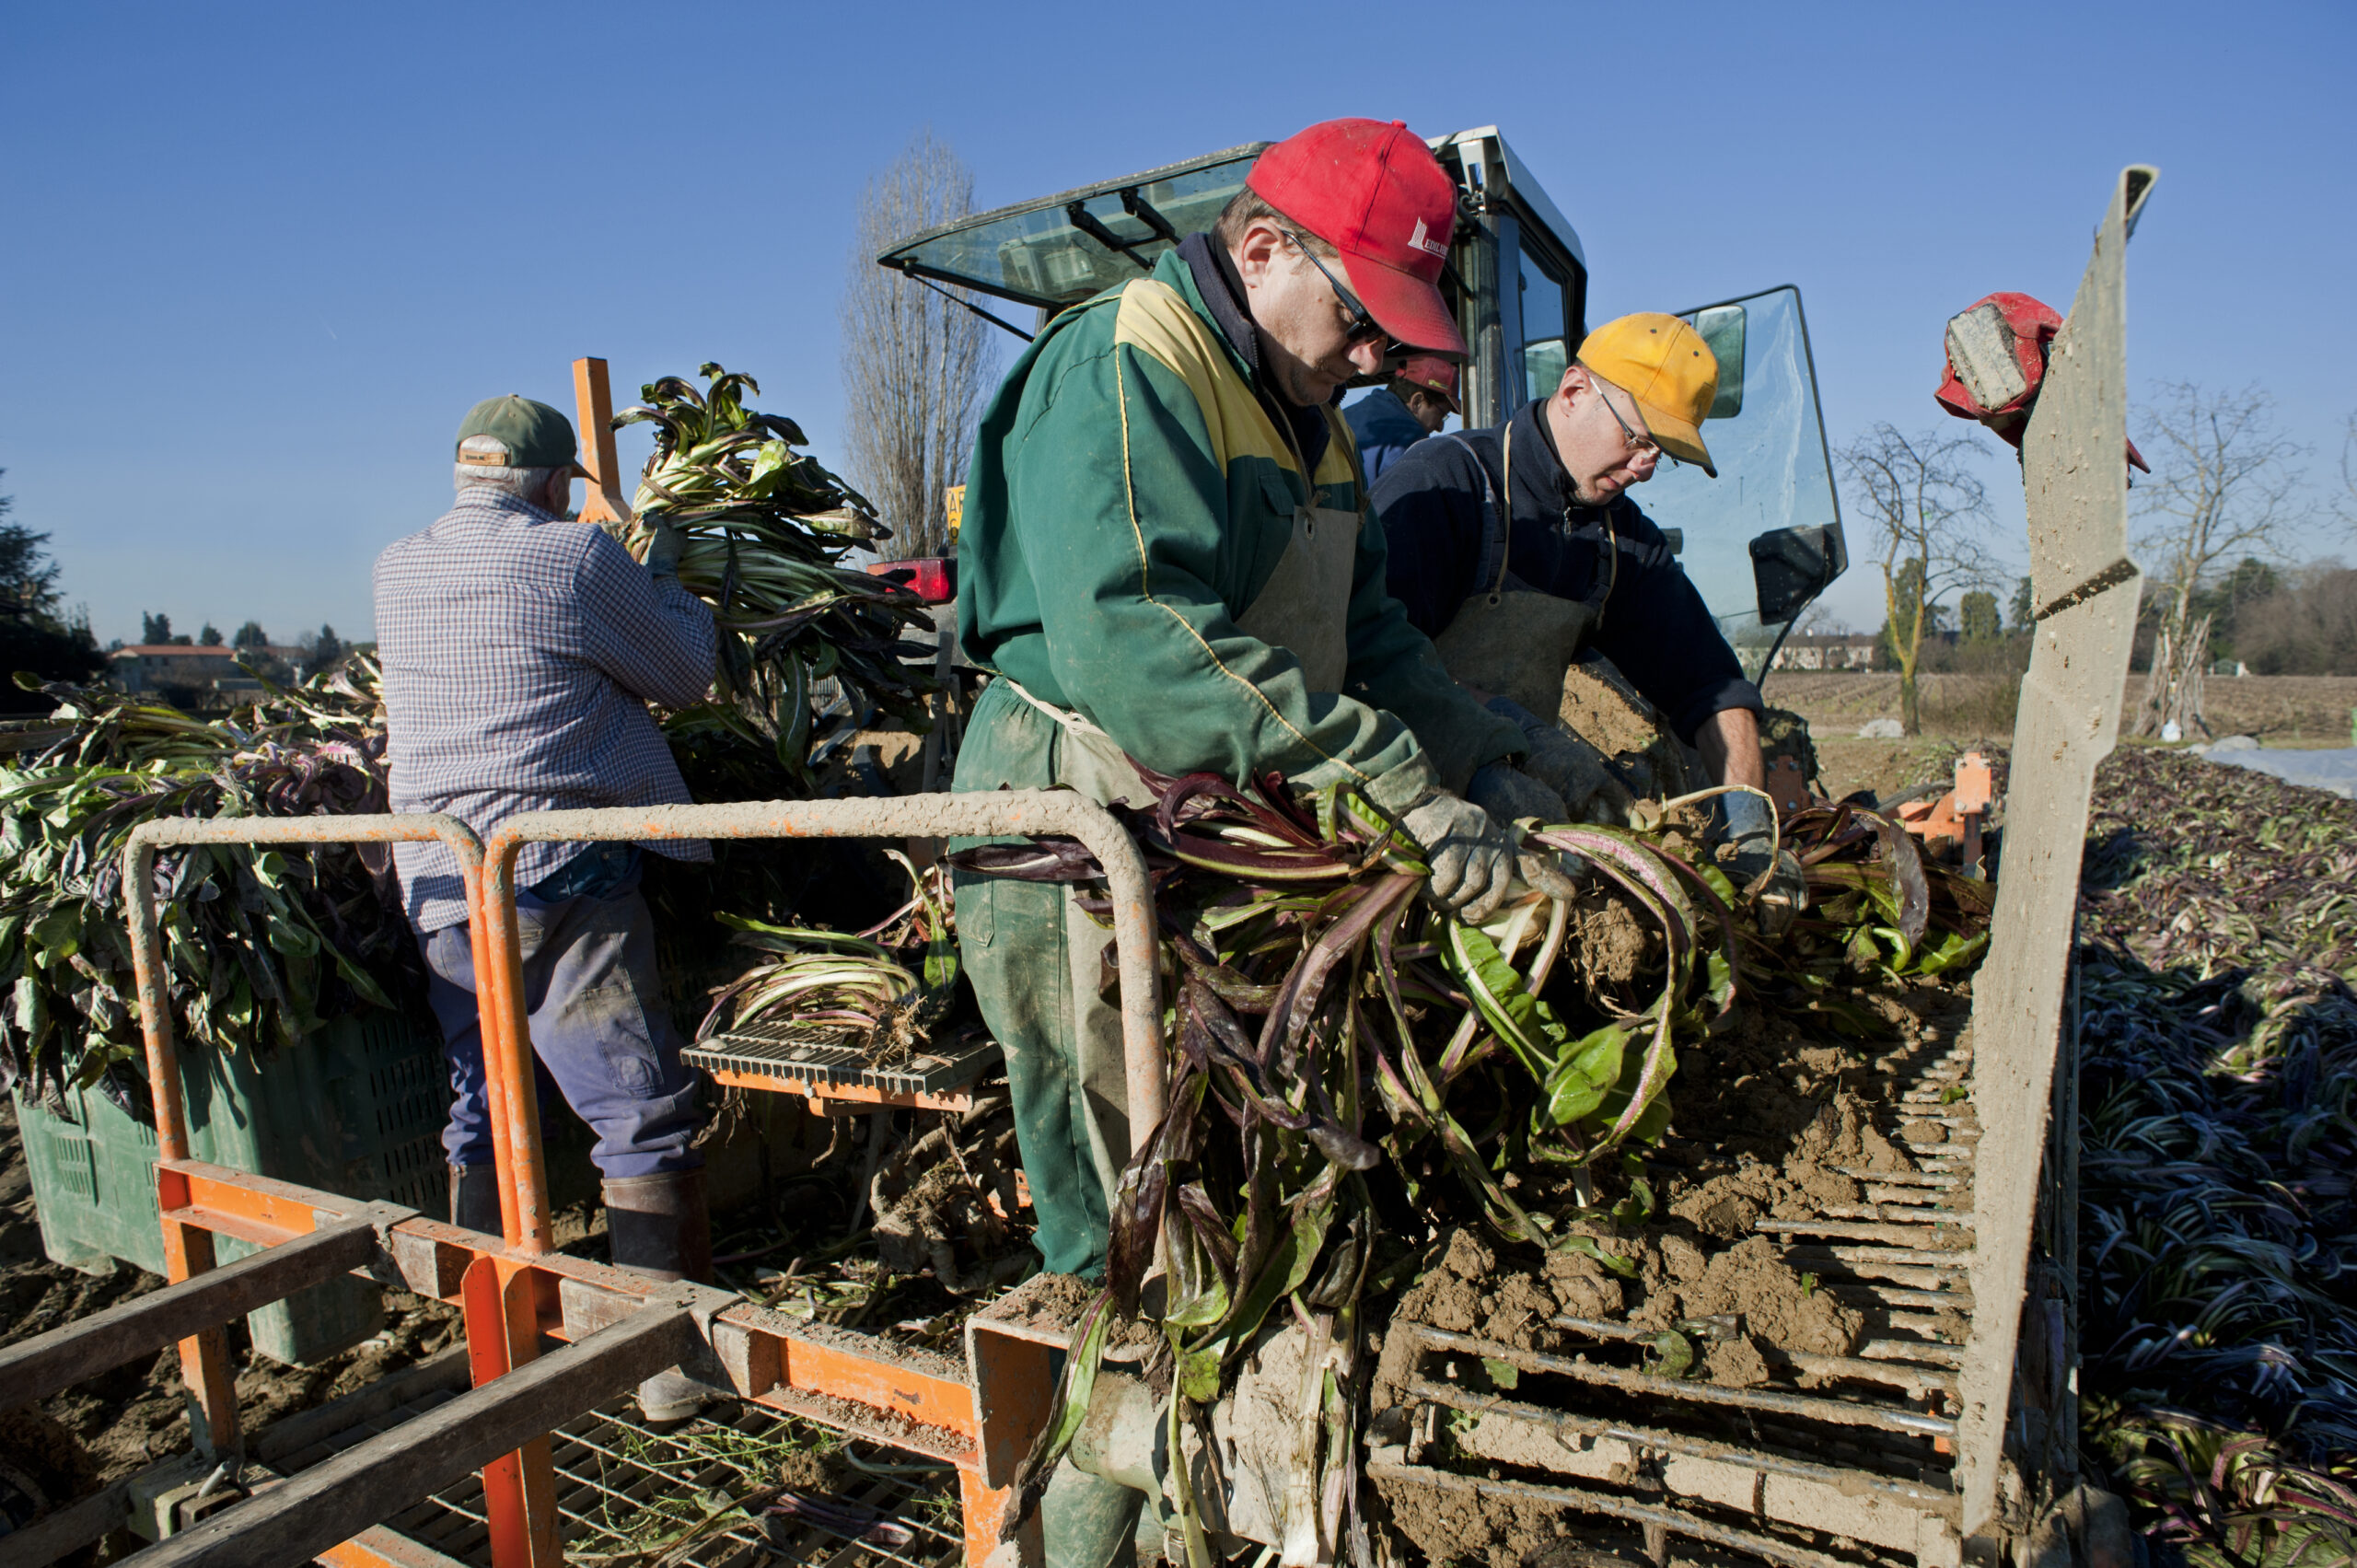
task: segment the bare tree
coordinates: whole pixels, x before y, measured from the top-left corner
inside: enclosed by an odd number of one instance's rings
[[[2146,690],[2131,730],[2134,735],[2164,734],[2173,723],[2181,734],[2201,722],[2201,674],[2207,665],[2210,616],[2197,611],[2196,596],[2220,561],[2243,558],[2281,559],[2289,535],[2304,519],[2302,447],[2277,427],[2272,397],[2256,386],[2216,393],[2187,381],[2160,385],[2156,407],[2145,410],[2146,440],[2157,467],[2138,508],[2147,522],[2137,541],[2157,570],[2164,607]]]
[[[1854,631],[1850,622],[1819,597],[1810,602],[1791,630],[1797,635],[1849,635]]]
[[[839,308],[850,466],[853,477],[895,532],[895,554],[944,554],[950,551],[945,508],[946,488],[963,482],[993,356],[987,324],[942,293],[875,262],[880,252],[920,230],[966,215],[972,210],[973,174],[931,131],[920,132],[894,162],[869,180],[863,196],[845,290]]]
[[[2343,482],[2342,494],[2336,499],[2334,510],[2343,528],[2357,533],[2357,412],[2352,412],[2347,420],[2340,462],[2340,470]]]
[[[1983,454],[1970,436],[1931,430],[1910,436],[1881,421],[1838,453],[1838,461],[1863,494],[1886,590],[1887,633],[1890,654],[1901,675],[1901,721],[1906,735],[1920,734],[1921,712],[1918,679],[1925,633],[1935,629],[1945,597],[1954,592],[1993,587],[2003,579],[1983,540],[1991,525],[1983,485],[1967,465]]]

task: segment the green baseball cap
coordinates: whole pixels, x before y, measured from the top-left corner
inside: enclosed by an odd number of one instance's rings
[[[574,427],[564,415],[552,406],[513,394],[485,400],[473,407],[458,429],[457,443],[461,447],[471,436],[491,436],[505,447],[504,460],[459,452],[459,462],[517,468],[565,468],[579,478],[586,475],[577,461],[578,447]]]

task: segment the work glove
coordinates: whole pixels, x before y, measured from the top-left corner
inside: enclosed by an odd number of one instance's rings
[[[1402,814],[1399,824],[1423,852],[1430,872],[1428,897],[1441,908],[1476,923],[1487,919],[1507,895],[1515,875],[1516,853],[1513,830],[1469,799],[1436,790]]]
[[[652,577],[676,576],[679,563],[685,543],[684,537],[675,526],[667,521],[656,521],[654,526],[643,563]]]
[[[1468,797],[1498,820],[1510,823],[1533,819],[1545,825],[1573,821],[1562,801],[1550,789],[1525,772],[1502,762],[1479,769],[1468,786]],[[1516,865],[1524,882],[1554,899],[1566,900],[1578,896],[1578,882],[1587,875],[1587,863],[1579,855],[1525,850],[1518,852]]]
[[[1558,794],[1535,778],[1505,762],[1493,762],[1476,771],[1467,787],[1466,798],[1503,823],[1533,818],[1544,825],[1568,821],[1565,804]]]
[[[1773,807],[1763,796],[1740,789],[1719,797],[1725,842],[1733,849],[1724,863],[1734,883],[1752,891],[1757,922],[1764,935],[1780,935],[1805,905],[1805,878],[1795,854],[1777,849]]]
[[[1554,819],[1625,826],[1634,797],[1615,775],[1599,749],[1588,741],[1541,718],[1507,698],[1500,697],[1487,703],[1489,710],[1520,726],[1530,753],[1521,765],[1523,772],[1562,798],[1568,816]]]

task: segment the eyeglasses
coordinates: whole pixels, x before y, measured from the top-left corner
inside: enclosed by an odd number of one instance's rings
[[[1666,455],[1659,443],[1648,435],[1641,435],[1631,427],[1610,402],[1601,379],[1591,379],[1590,387],[1621,432],[1632,457],[1651,454],[1657,459]]]
[[[1300,236],[1290,231],[1282,231],[1284,237],[1324,277],[1351,318],[1346,327],[1347,343],[1352,346],[1371,343],[1388,342],[1388,334],[1371,316],[1361,303],[1318,259],[1313,250]]]

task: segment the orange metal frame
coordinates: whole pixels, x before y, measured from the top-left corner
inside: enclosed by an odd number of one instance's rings
[[[554,1251],[540,1135],[533,1082],[513,869],[525,842],[1065,832],[1082,839],[1107,869],[1112,889],[1135,1136],[1147,1134],[1164,1103],[1150,891],[1135,845],[1103,809],[1068,792],[1005,792],[959,796],[524,814],[505,823],[486,845],[457,819],[437,815],[152,822],[136,829],[124,855],[133,955],[158,1141],[157,1188],[169,1279],[177,1283],[215,1268],[215,1234],[268,1247],[377,1206],[191,1159],[154,889],[154,857],[163,846],[441,842],[459,858],[470,916],[504,1233],[497,1240],[423,1215],[379,1225],[380,1277],[395,1271],[409,1289],[460,1307],[477,1388],[534,1359],[543,1336],[571,1342],[646,1307],[668,1285]],[[952,1462],[959,1472],[968,1561],[978,1567],[997,1545],[1015,1468],[1046,1420],[1052,1350],[1019,1338],[970,1330],[969,1365],[805,1324],[705,1289],[699,1318],[719,1371],[742,1397],[870,1439]],[[493,1560],[498,1568],[551,1568],[563,1561],[550,1443],[543,1434],[482,1470]],[[238,1415],[225,1333],[216,1326],[179,1343],[183,1377],[199,1403],[196,1443],[206,1455],[238,1450]],[[357,1535],[330,1555],[341,1563],[398,1565]],[[1023,1539],[1025,1559],[1037,1562],[1036,1522]]]

